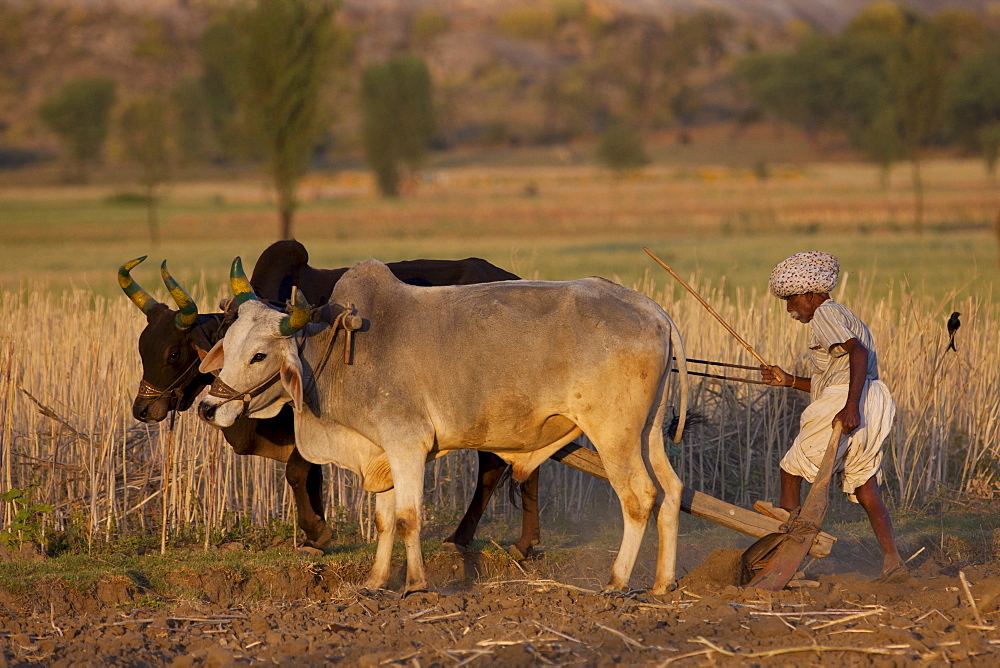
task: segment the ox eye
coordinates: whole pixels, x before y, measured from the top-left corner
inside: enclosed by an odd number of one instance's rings
[[[256,353],[249,362],[252,364],[263,361],[266,357],[266,353]]]
[[[170,351],[168,355],[168,362],[172,363],[177,361],[180,356],[179,350],[175,349]]]

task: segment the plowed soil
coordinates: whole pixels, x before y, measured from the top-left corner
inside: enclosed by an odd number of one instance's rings
[[[1000,594],[1000,571],[995,564],[954,564],[931,544],[910,562],[910,575],[896,584],[872,583],[871,546],[842,538],[831,557],[808,565],[806,577],[816,584],[769,594],[734,586],[739,549],[703,549],[691,544],[681,545],[678,590],[658,598],[641,591],[604,596],[598,592],[608,573],[614,551],[601,548],[557,548],[519,566],[497,549],[465,555],[430,554],[427,565],[434,591],[402,598],[394,590],[367,594],[359,586],[364,573],[325,557],[286,572],[237,573],[222,567],[201,573],[179,570],[174,584],[194,593],[179,600],[154,591],[137,575],[106,579],[82,591],[58,583],[16,595],[0,589],[0,666],[11,665],[238,665],[264,662],[281,665],[435,666],[538,665],[804,665],[911,665],[915,662],[1000,665],[1000,635],[997,605]],[[646,552],[632,579],[636,586],[651,585],[650,556]],[[399,586],[404,572],[397,555],[392,586]],[[851,569],[862,558],[863,572]]]

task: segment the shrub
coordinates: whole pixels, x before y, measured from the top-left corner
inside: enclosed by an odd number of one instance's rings
[[[604,165],[619,175],[630,170],[637,169],[648,164],[650,160],[645,151],[640,135],[631,128],[623,124],[618,124],[603,134],[600,140],[597,150],[597,158]]]

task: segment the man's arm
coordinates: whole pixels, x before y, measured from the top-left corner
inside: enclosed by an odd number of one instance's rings
[[[843,432],[847,434],[851,433],[861,425],[860,403],[867,375],[868,361],[868,351],[857,338],[852,338],[842,344],[843,348],[848,351],[850,375],[848,397],[845,406],[834,418],[834,422],[841,420],[843,427]]]
[[[811,391],[811,377],[798,377],[786,372],[776,365],[774,366],[761,365],[760,369],[763,381],[772,386],[789,387],[807,392]]]

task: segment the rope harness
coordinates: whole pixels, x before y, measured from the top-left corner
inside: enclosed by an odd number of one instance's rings
[[[280,377],[280,369],[267,379],[253,388],[245,391],[238,391],[225,384],[218,376],[213,382],[209,390],[208,395],[224,399],[216,408],[236,399],[242,400],[243,404],[242,408],[237,417],[242,417],[248,410],[250,401],[276,383]]]
[[[140,383],[136,398],[146,400],[150,403],[168,395],[173,397],[175,403],[181,402],[184,392],[184,387],[188,382],[192,378],[197,374],[198,367],[201,361],[199,357],[195,356],[191,363],[184,370],[167,388],[161,389],[151,384],[143,378]]]
[[[345,333],[345,344],[343,360],[343,364],[350,364],[353,345],[352,333],[362,326],[362,319],[350,312],[353,308],[349,309],[345,308],[336,317],[332,324],[333,334],[330,339],[322,359],[310,379],[309,391],[315,384],[316,380],[326,367],[335,341],[337,329],[343,329]],[[244,391],[238,391],[226,384],[220,377],[216,377],[209,389],[208,395],[225,400],[216,405],[216,409],[229,402],[237,400],[242,401],[242,407],[237,419],[248,413],[250,401],[264,392],[280,379],[280,369],[259,384],[254,387]],[[298,344],[298,353],[301,358],[308,339],[303,335]],[[323,307],[312,309],[314,313]]]

